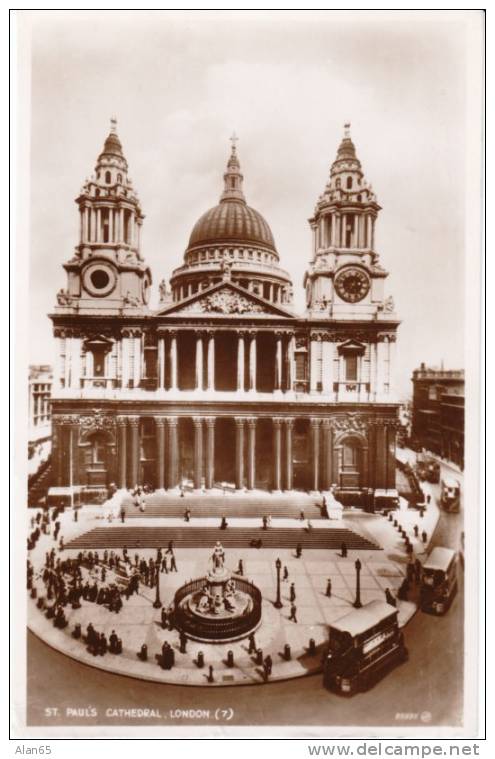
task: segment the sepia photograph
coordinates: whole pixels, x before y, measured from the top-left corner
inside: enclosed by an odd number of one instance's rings
[[[19,168],[16,185],[21,211],[16,248],[16,483],[12,505],[18,588],[13,639],[17,662],[13,720],[15,734],[76,737],[151,736],[355,736],[476,736],[480,722],[478,667],[480,499],[479,490],[479,399],[484,15],[482,11],[45,11],[16,11],[16,65]]]

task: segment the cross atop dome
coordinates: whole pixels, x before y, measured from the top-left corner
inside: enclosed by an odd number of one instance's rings
[[[243,176],[240,169],[240,165],[236,150],[236,143],[239,139],[234,131],[230,138],[231,144],[231,152],[227,164],[227,168],[224,177],[224,190],[221,197],[221,201],[228,200],[238,200],[245,203],[245,199],[242,188]]]
[[[114,116],[112,116],[110,120],[111,128],[110,130],[112,134],[116,134],[117,132],[117,118]]]
[[[344,138],[346,139],[350,139],[350,129],[351,125],[350,122],[348,122],[344,124]]]

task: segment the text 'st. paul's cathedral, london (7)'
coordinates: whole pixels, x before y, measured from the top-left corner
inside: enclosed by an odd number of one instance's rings
[[[139,242],[144,215],[130,176],[114,120],[91,179],[85,182],[76,201],[80,216],[80,238],[73,256],[64,264],[68,284],[58,294],[52,318],[56,345],[52,400],[53,424],[52,485],[106,491],[111,482],[121,489],[145,483],[156,489],[232,487],[238,490],[332,492],[369,505],[375,493],[395,489],[395,441],[398,405],[392,384],[397,322],[392,298],[385,291],[387,272],[380,264],[373,237],[380,207],[363,171],[347,125],[327,182],[311,216],[312,244],[305,278],[306,311],[296,315],[293,306],[293,286],[266,219],[246,202],[241,168],[234,139],[218,204],[202,215],[193,228],[181,263],[173,272],[168,285],[162,278],[158,308],[149,308],[152,277]]]

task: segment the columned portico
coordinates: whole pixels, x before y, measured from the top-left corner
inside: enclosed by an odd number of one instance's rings
[[[177,345],[177,332],[170,332],[170,385],[172,390],[177,390],[178,386],[178,368]]]

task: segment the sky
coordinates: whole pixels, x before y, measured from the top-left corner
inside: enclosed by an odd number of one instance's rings
[[[114,114],[130,173],[145,214],[141,251],[153,273],[154,306],[158,299],[158,283],[180,264],[194,223],[204,211],[218,203],[230,146],[229,137],[235,129],[247,202],[265,217],[273,232],[282,267],[292,275],[296,308],[304,311],[303,275],[311,254],[309,218],[326,183],[347,120],[367,180],[371,182],[382,209],[376,227],[376,247],[382,265],[390,272],[386,285],[401,320],[397,346],[397,384],[402,395],[409,393],[411,372],[421,363],[455,369],[464,366],[464,280],[466,253],[466,140],[471,112],[467,106],[466,13],[443,13],[441,24],[435,14],[335,12],[179,14],[151,12],[47,12],[31,17],[31,68],[29,342],[31,363],[51,363],[53,350],[50,320],[45,316],[54,308],[56,292],[67,284],[62,264],[70,258],[78,241],[78,211],[74,202],[85,178],[91,175]]]

